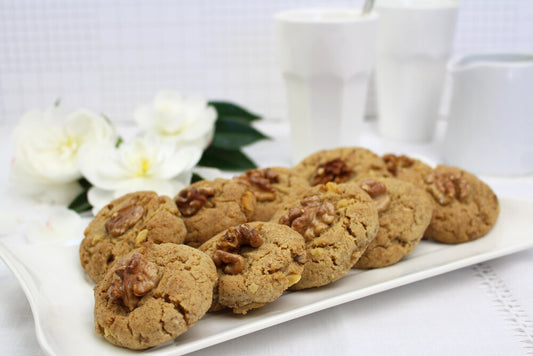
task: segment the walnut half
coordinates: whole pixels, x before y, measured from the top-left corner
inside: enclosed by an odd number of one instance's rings
[[[251,187],[253,193],[258,201],[273,201],[276,197],[276,190],[272,187],[272,183],[279,183],[279,177],[278,173],[271,169],[267,168],[258,168],[256,169],[247,170],[245,174],[234,178],[236,179],[247,182]]]
[[[324,184],[329,182],[342,183],[347,181],[352,173],[352,169],[348,166],[347,166],[345,162],[339,158],[337,158],[324,163],[318,166],[312,178],[312,185]]]
[[[446,205],[450,203],[455,199],[459,200],[461,202],[466,201],[470,193],[470,187],[468,183],[459,172],[447,172],[443,173],[436,171],[427,176],[425,181],[428,185],[426,189],[430,192],[440,205]]]
[[[335,206],[329,202],[321,202],[319,196],[313,196],[304,198],[300,203],[302,207],[294,207],[290,208],[288,213],[280,217],[279,223],[290,226],[292,228],[303,236],[307,242],[312,240],[326,230],[336,217]]]
[[[386,185],[373,179],[365,179],[360,183],[360,187],[369,194],[373,201],[377,209],[378,213],[385,211],[390,205],[391,199],[387,191]]]
[[[224,272],[228,274],[238,274],[242,272],[245,266],[245,261],[243,256],[239,254],[239,251],[242,246],[250,246],[254,248],[257,248],[263,244],[263,239],[257,231],[248,224],[242,224],[228,229],[221,240],[217,242],[216,248],[217,248],[212,258],[216,266],[220,267],[224,266]]]
[[[105,224],[105,228],[108,233],[115,237],[122,235],[128,231],[132,227],[143,217],[145,210],[142,206],[138,205],[131,204],[126,206],[115,212]]]
[[[121,299],[124,305],[131,311],[136,307],[141,297],[153,289],[157,282],[158,276],[158,267],[153,263],[149,261],[140,253],[134,253],[131,258],[120,260],[114,272],[118,277],[113,280],[108,290],[108,294],[111,300],[116,300]]]
[[[215,188],[209,188],[203,187],[201,188],[192,187],[183,189],[175,199],[175,202],[182,215],[187,217],[194,215],[205,205],[211,204],[208,199],[209,198],[215,195]]]
[[[414,164],[414,160],[405,155],[401,155],[399,156],[392,154],[385,154],[383,157],[387,170],[395,176],[397,175],[399,166],[400,167],[410,167]]]

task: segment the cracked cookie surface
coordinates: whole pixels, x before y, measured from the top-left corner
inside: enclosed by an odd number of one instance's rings
[[[211,181],[207,180],[199,181],[182,190],[174,199],[182,215],[187,231],[185,243],[196,248],[218,233],[232,226],[244,223],[250,220],[254,214],[256,207],[256,197],[251,191],[248,183],[231,179],[218,178]]]
[[[148,242],[159,243],[171,242],[179,244],[184,242],[186,229],[179,212],[173,201],[169,197],[157,195],[154,191],[143,191],[128,194],[116,199],[101,209],[85,230],[85,236],[81,243],[79,252],[81,265],[96,283],[102,279],[110,265],[121,256]]]
[[[360,186],[365,190],[369,191],[377,206],[379,219],[379,228],[377,234],[353,268],[375,268],[388,266],[394,264],[413,251],[422,238],[432,216],[433,208],[432,202],[424,190],[410,183],[393,178],[377,178],[360,181]]]
[[[319,151],[310,155],[305,158],[293,168],[295,172],[303,177],[312,186],[329,182],[340,183],[348,182],[360,179],[363,177],[387,177],[391,175],[380,156],[367,149],[360,147],[344,147],[340,148]]]
[[[232,254],[235,262],[241,258],[241,268],[237,270],[225,268],[233,260],[226,260],[217,267],[218,280],[213,293],[213,301],[211,312],[227,308],[238,314],[246,314],[249,310],[261,307],[279,298],[287,288],[300,280],[306,257],[306,251],[305,242],[302,236],[290,228],[286,226],[268,222],[250,222],[220,233],[198,248],[213,257],[222,251]],[[232,234],[238,230],[253,235],[258,243],[242,242],[236,245],[232,236],[228,236],[228,231]]]
[[[307,259],[301,280],[289,289],[294,290],[323,286],[339,279],[345,275],[361,256],[377,233],[378,227],[378,215],[377,210],[370,196],[355,183],[336,184],[331,182],[324,185],[318,185],[308,190],[300,197],[287,202],[274,216],[272,220],[281,224],[287,224],[304,236],[306,241]]]
[[[132,251],[115,264],[94,288],[95,301],[94,318],[96,332],[103,335],[106,340],[115,345],[131,349],[141,350],[168,342],[186,331],[198,321],[208,310],[212,300],[212,290],[217,278],[215,265],[209,256],[198,250],[188,246],[166,243],[162,244],[152,244]]]
[[[434,214],[424,237],[440,242],[453,244],[471,241],[483,236],[491,230],[496,221],[499,214],[499,200],[490,187],[474,175],[457,167],[439,165],[426,177],[425,188],[431,195],[434,205]]]

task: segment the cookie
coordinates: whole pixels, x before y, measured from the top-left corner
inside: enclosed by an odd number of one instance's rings
[[[343,277],[357,261],[366,249],[378,231],[378,214],[374,203],[370,196],[355,183],[338,184],[330,182],[325,185],[319,185],[308,190],[305,194],[286,203],[274,216],[272,220],[288,226],[300,233],[306,239],[307,259],[301,280],[289,289],[296,290],[324,286]]]
[[[384,267],[394,264],[413,251],[422,238],[427,227],[431,221],[433,209],[433,203],[425,191],[410,183],[393,178],[371,178],[360,181],[360,186],[372,197],[378,211],[379,221],[379,228],[377,234],[354,267],[363,269]]]
[[[116,259],[147,242],[162,243],[166,242],[183,243],[187,230],[174,203],[168,196],[160,196],[150,191],[142,191],[128,194],[116,199],[101,209],[85,230],[85,237],[81,242],[79,251],[81,264],[91,278],[96,282],[102,279],[108,268]]]
[[[233,227],[217,235],[198,248],[213,258],[217,267],[218,281],[213,294],[213,303],[210,311],[215,311],[230,307],[235,314],[245,314],[250,310],[258,308],[279,298],[287,288],[300,280],[306,257],[306,251],[305,242],[302,236],[287,226],[266,222],[253,222]]]
[[[345,147],[335,149],[319,151],[305,158],[292,169],[306,179],[310,185],[324,184],[328,182],[342,183],[360,179],[363,177],[386,177],[391,175],[388,171],[383,160],[379,156],[367,149],[360,147]]]
[[[257,201],[256,210],[250,221],[269,221],[273,215],[281,205],[291,194],[298,195],[309,188],[309,184],[299,175],[293,172],[291,169],[283,167],[273,167],[269,168],[260,168],[249,170],[243,174],[234,178],[235,179],[247,182],[250,186],[252,192],[255,196]]]
[[[433,170],[433,168],[427,164],[417,159],[415,159],[405,155],[397,155],[388,153],[382,156],[386,166],[387,170],[391,173],[392,177],[411,183],[419,187],[424,188],[425,186],[425,179]]]
[[[185,243],[196,248],[218,233],[232,226],[248,222],[255,213],[256,205],[256,196],[251,192],[249,183],[237,180],[217,178],[211,181],[207,180],[199,181],[182,190],[174,199],[178,208],[182,215],[187,231]]]
[[[471,241],[483,236],[490,231],[496,221],[499,214],[499,204],[498,199],[491,188],[474,175],[459,168],[450,166],[439,165],[426,177],[425,184],[426,189],[433,198],[434,206],[434,213],[424,237],[440,242],[451,244],[461,243]]]
[[[188,246],[169,243],[151,244],[132,251],[112,266],[106,275],[94,288],[95,303],[94,316],[95,330],[112,344],[131,349],[140,350],[162,344],[175,338],[186,331],[198,321],[207,311],[211,305],[213,288],[217,278],[215,266],[210,257],[200,251]]]

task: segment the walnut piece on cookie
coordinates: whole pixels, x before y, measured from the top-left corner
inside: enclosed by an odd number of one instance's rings
[[[213,288],[217,279],[216,268],[210,257],[198,250],[188,246],[169,243],[153,244],[134,250],[125,256],[106,273],[105,277],[94,287],[95,304],[94,315],[96,332],[102,335],[106,340],[115,345],[136,350],[140,350],[159,345],[172,340],[186,331],[198,321],[207,311],[211,305]]]
[[[213,302],[210,310],[215,311],[228,308],[237,314],[245,314],[249,311],[263,306],[274,301],[281,296],[286,289],[300,280],[306,258],[305,242],[302,236],[288,227],[274,223],[266,222],[252,222],[230,228],[218,234],[198,248],[211,256],[217,267],[218,275],[218,280],[213,293]]]
[[[289,289],[296,290],[324,286],[341,278],[348,272],[361,256],[378,231],[378,215],[376,207],[369,195],[354,182],[350,183],[336,184],[331,182],[324,185],[318,185],[308,190],[301,196],[288,201],[274,216],[272,221],[287,225],[304,236],[306,240],[307,258],[301,280]]]
[[[425,187],[434,201],[434,213],[431,221],[423,237],[440,242],[453,244],[471,241],[483,236],[490,231],[496,222],[499,214],[499,200],[490,187],[474,175],[457,167],[439,165],[431,173],[426,176]]]
[[[175,204],[169,197],[157,195],[155,192],[145,191],[127,194],[114,200],[99,211],[98,213],[85,230],[85,237],[81,242],[79,251],[81,264],[88,274],[90,278],[97,282],[102,279],[110,265],[122,256],[134,249],[148,243],[163,243],[167,242],[178,243],[183,243],[187,231],[185,225]]]
[[[218,178],[212,181],[205,180],[196,182],[182,190],[174,199],[183,216],[183,220],[187,229],[185,243],[194,247],[198,247],[213,236],[229,227],[244,223],[251,219],[256,210],[257,200],[248,183],[238,180]]]

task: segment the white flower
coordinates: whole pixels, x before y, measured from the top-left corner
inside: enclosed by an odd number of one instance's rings
[[[185,186],[189,184],[193,167],[200,159],[202,152],[200,148],[193,146],[177,147],[173,144],[167,144],[151,137],[139,137],[130,142],[124,142],[118,148],[110,144],[105,145],[101,144],[87,145],[80,150],[79,161],[80,169],[85,178],[94,185],[88,192],[88,198],[95,214],[110,201],[127,193],[144,190],[152,190],[161,195],[173,196]]]
[[[92,142],[116,142],[116,135],[114,129],[103,117],[86,110],[81,110],[68,114],[63,114],[57,107],[43,111],[30,111],[23,116],[13,133],[14,147],[14,155],[10,172],[10,182],[23,194],[32,196],[41,201],[66,204],[79,192],[80,188],[76,182],[81,176],[77,163],[79,150],[84,144]]]
[[[180,144],[197,145],[204,149],[208,146],[212,138],[214,130],[214,124],[217,117],[217,113],[214,107],[208,105],[207,101],[201,98],[195,97],[182,97],[179,93],[172,91],[160,91],[155,97],[153,102],[149,105],[145,105],[140,107],[135,111],[134,116],[135,120],[141,129],[147,133],[156,135],[167,141],[175,142]]]

